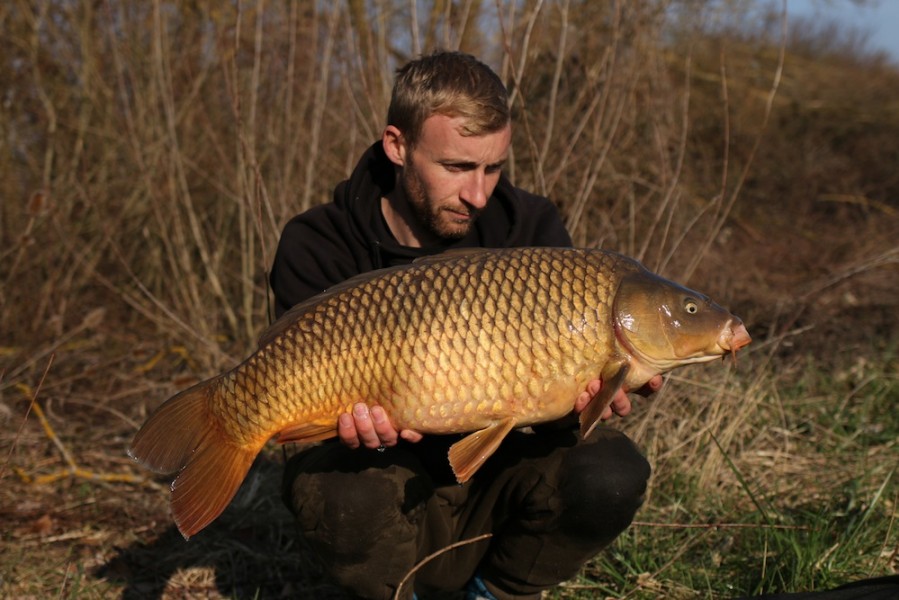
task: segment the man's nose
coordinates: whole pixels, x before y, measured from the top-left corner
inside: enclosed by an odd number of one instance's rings
[[[473,169],[467,178],[465,184],[460,192],[460,199],[467,204],[479,210],[484,208],[491,192],[488,188],[487,183],[487,178],[484,172],[479,169]]]

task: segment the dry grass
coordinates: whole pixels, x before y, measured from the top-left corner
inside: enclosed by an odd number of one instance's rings
[[[280,452],[267,452],[232,507],[210,528],[185,545],[167,518],[167,486],[134,466],[123,451],[148,411],[176,391],[246,356],[269,317],[265,277],[280,228],[290,216],[327,198],[381,128],[394,66],[435,45],[475,52],[500,70],[513,92],[515,121],[512,179],[557,201],[578,244],[599,244],[640,257],[652,268],[709,292],[744,317],[756,341],[734,367],[683,370],[621,425],[645,448],[655,470],[647,506],[622,540],[558,593],[562,597],[719,597],[740,591],[823,585],[849,577],[897,571],[896,420],[899,323],[899,185],[894,164],[899,152],[899,74],[877,57],[818,54],[810,38],[791,48],[780,44],[780,25],[711,35],[708,10],[672,12],[666,2],[435,2],[429,14],[412,14],[410,2],[284,3],[105,3],[18,0],[0,9],[2,100],[0,170],[0,339],[0,595],[12,597],[341,597],[317,578],[313,560],[299,548],[278,495]],[[825,532],[808,564],[819,564],[817,576],[783,563],[814,527]]]

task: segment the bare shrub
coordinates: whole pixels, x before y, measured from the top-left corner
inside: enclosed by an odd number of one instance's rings
[[[128,323],[128,312],[156,324],[157,331],[188,342],[203,364],[219,365],[243,353],[267,319],[266,274],[281,225],[293,214],[328,199],[334,183],[345,177],[361,150],[380,133],[394,68],[420,51],[447,46],[477,52],[500,68],[513,92],[517,126],[512,177],[558,201],[579,244],[601,244],[649,259],[650,266],[663,267],[685,228],[695,228],[702,216],[682,199],[681,180],[686,148],[688,85],[673,65],[690,61],[660,42],[667,16],[665,2],[599,4],[583,2],[436,5],[429,15],[415,14],[414,3],[268,4],[169,3],[159,0],[150,4],[41,2],[3,15],[13,49],[1,67],[18,83],[5,93],[17,110],[4,113],[10,146],[3,158],[7,198],[1,219],[4,255],[3,281],[23,283],[5,287],[4,321],[13,319],[12,307],[30,306],[14,330],[21,340],[51,335],[94,305],[112,305]]]

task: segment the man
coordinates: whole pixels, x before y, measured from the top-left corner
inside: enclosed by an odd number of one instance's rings
[[[329,443],[301,452],[287,463],[284,485],[285,502],[295,515],[303,537],[335,582],[362,598],[392,598],[403,580],[402,598],[463,589],[473,598],[538,598],[542,591],[574,576],[582,565],[627,528],[641,503],[650,467],[631,441],[619,432],[602,427],[586,441],[578,440],[575,417],[602,385],[597,379],[576,399],[571,420],[535,428],[535,432],[513,432],[467,484],[455,484],[445,453],[457,436],[425,436],[413,431],[396,432],[382,408],[360,404],[338,420],[339,443]],[[571,241],[552,202],[514,187],[501,173],[512,141],[507,92],[497,75],[473,57],[459,53],[440,52],[415,60],[398,71],[383,137],[366,151],[350,178],[337,186],[332,203],[316,207],[290,220],[282,234],[271,275],[278,316],[296,304],[352,276],[375,269],[408,263],[419,257],[463,247],[570,246]],[[630,412],[630,401],[623,392],[618,394],[604,417]],[[457,546],[428,561],[407,578],[422,559],[449,546],[487,534],[491,537]],[[660,376],[649,387],[660,387]]]

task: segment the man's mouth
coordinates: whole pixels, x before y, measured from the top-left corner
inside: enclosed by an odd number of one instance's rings
[[[445,208],[447,209],[443,209],[448,213],[449,217],[455,221],[460,222],[466,222],[472,220],[476,215],[475,211],[464,209],[459,210],[457,209]]]

